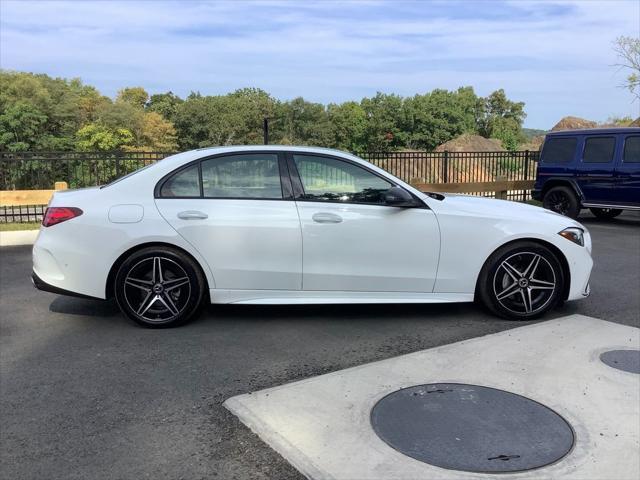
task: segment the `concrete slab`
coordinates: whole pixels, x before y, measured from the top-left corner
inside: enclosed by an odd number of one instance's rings
[[[0,247],[9,246],[26,245],[30,245],[34,243],[38,234],[39,230],[21,230],[17,231],[6,231],[0,232]]]
[[[528,397],[558,412],[572,425],[577,439],[573,450],[559,462],[540,469],[511,474],[501,474],[501,478],[638,479],[640,474],[640,375],[612,369],[600,361],[600,354],[607,350],[640,348],[640,329],[573,314],[562,318],[352,368],[257,392],[227,399],[225,406],[307,477],[314,479],[462,479],[487,478],[482,474],[442,469],[405,456],[384,443],[370,427],[371,408],[384,396],[401,388],[428,383],[466,383],[497,388]]]

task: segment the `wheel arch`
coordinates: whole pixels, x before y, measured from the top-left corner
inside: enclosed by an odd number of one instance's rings
[[[568,262],[565,256],[559,248],[552,243],[538,238],[525,237],[523,238],[513,239],[495,248],[487,257],[480,270],[477,275],[474,293],[474,298],[478,298],[479,285],[480,277],[491,257],[499,250],[503,248],[517,243],[526,242],[536,243],[545,247],[552,251],[558,260],[562,268],[564,283],[561,297],[563,301],[567,299],[569,295],[571,283],[571,275]]]
[[[581,206],[582,201],[584,200],[584,196],[581,190],[577,184],[575,180],[571,179],[563,178],[551,178],[545,182],[542,188],[541,193],[541,199],[543,199],[547,192],[552,188],[559,186],[563,186],[571,188],[574,192]]]
[[[171,243],[156,241],[151,242],[147,242],[135,245],[124,252],[118,257],[112,265],[108,274],[105,287],[105,291],[106,299],[110,299],[114,297],[114,283],[118,270],[127,257],[140,250],[150,247],[163,247],[172,249],[178,251],[191,259],[197,266],[205,282],[205,291],[204,293],[207,299],[209,295],[209,281],[202,265],[192,254],[183,248]]]

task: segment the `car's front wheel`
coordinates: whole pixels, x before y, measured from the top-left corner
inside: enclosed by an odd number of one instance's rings
[[[616,217],[622,213],[622,209],[602,208],[590,208],[590,210],[595,217],[602,219],[611,219]]]
[[[565,281],[561,265],[555,254],[548,248],[538,243],[523,241],[507,245],[496,251],[486,262],[479,277],[477,292],[482,303],[493,313],[508,319],[525,320],[539,317],[551,309],[561,301]]]
[[[205,280],[198,266],[191,258],[179,251],[166,247],[151,247],[134,252],[120,266],[115,279],[115,297],[122,312],[135,322],[143,326],[153,328],[173,327],[185,323],[197,313],[202,303],[205,290]]]

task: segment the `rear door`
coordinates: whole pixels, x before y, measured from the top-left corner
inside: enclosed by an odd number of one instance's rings
[[[614,161],[616,150],[616,135],[589,135],[582,138],[582,154],[577,164],[576,172],[579,185],[585,198],[584,203],[605,203],[614,201],[614,190],[616,183],[614,172]]]
[[[165,219],[204,256],[211,269],[218,289],[300,290],[302,278],[302,246],[299,217],[291,192],[290,181],[283,154],[272,151],[217,156],[194,163],[175,173],[160,184],[156,194],[156,205]]]
[[[624,205],[640,206],[640,135],[628,135],[623,137],[622,153],[621,160],[617,168],[616,175],[617,179],[616,194],[616,199],[617,203]]]

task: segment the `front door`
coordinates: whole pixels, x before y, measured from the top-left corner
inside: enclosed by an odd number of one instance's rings
[[[283,182],[289,182],[287,169],[282,156],[272,151],[264,153],[236,154],[205,159],[176,173],[162,185],[156,204],[163,217],[189,242],[198,250],[208,263],[213,273],[216,289],[300,290],[302,281],[302,244],[299,219],[295,203]]]
[[[432,292],[435,281],[440,248],[439,228],[434,213],[425,206],[420,208],[405,208],[384,205],[383,192],[394,186],[392,182],[356,163],[334,157],[293,153],[289,164],[296,185],[299,176],[301,191],[297,203],[302,228],[303,248],[303,289],[310,291],[407,292]]]

